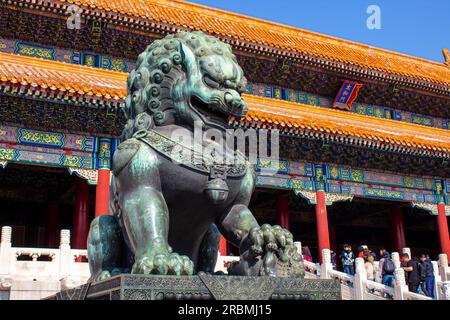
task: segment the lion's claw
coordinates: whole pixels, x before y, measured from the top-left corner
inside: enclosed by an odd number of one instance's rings
[[[193,262],[186,256],[182,256],[176,253],[159,253],[161,254],[156,254],[142,257],[136,260],[133,266],[132,271],[133,274],[152,274],[165,275],[169,274],[176,275],[193,275]]]
[[[297,275],[302,275],[303,270],[302,263],[302,259],[294,245],[292,234],[288,230],[276,225],[272,226],[265,224],[260,227],[255,227],[250,230],[248,234],[243,240],[240,247],[241,258],[241,262],[229,270],[232,274],[239,275],[246,274],[275,276],[290,273]]]
[[[264,252],[283,250],[287,247],[293,246],[293,241],[292,234],[288,230],[281,227],[277,225],[273,226],[267,225],[269,224],[265,224],[260,227],[256,227],[251,229],[249,233],[248,238],[246,241],[250,242],[250,246],[251,250],[254,255],[260,255]]]

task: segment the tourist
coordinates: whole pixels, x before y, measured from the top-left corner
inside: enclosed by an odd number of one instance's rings
[[[352,276],[354,275],[354,257],[351,246],[349,244],[345,244],[343,248],[343,250],[340,256],[341,261],[343,268],[344,273],[345,273]]]
[[[367,245],[362,245],[363,253],[362,259],[363,257],[364,259],[369,256],[370,251]]]
[[[365,264],[364,264],[368,280],[375,281],[375,271],[374,262],[374,258],[373,256],[369,254],[365,259]]]
[[[395,286],[394,285],[394,276],[395,266],[388,251],[387,251],[383,248],[381,249],[380,250],[380,257],[382,257],[380,260],[379,265],[379,269],[381,274],[382,284],[391,287]]]
[[[420,266],[419,261],[415,258],[411,260],[409,254],[405,253],[402,256],[402,261],[401,266],[405,272],[405,279],[408,286],[410,292],[417,293],[418,293],[418,289],[420,284]]]
[[[302,252],[303,258],[305,261],[312,262],[313,260],[312,261],[312,256],[308,246],[303,246],[302,248]]]
[[[330,250],[331,258],[331,262],[333,270],[336,270],[337,268],[337,254],[332,250]]]
[[[311,253],[308,246],[302,246],[302,253],[303,259],[304,261],[313,262]],[[305,266],[305,270],[308,271],[312,271],[309,267]]]
[[[357,253],[358,251],[357,256],[359,258],[363,258],[364,260],[365,255],[365,251],[367,247],[368,246],[362,245],[357,248]]]
[[[427,254],[423,254],[420,256],[421,274],[421,279],[423,283],[423,290],[426,295],[434,299],[434,291],[435,281],[434,270],[433,265],[431,260]]]
[[[408,262],[410,261],[410,257],[409,254],[405,253],[403,253],[400,259],[401,261],[400,267],[404,270],[405,279],[405,283],[408,284],[408,271],[404,269],[407,267],[408,267]]]

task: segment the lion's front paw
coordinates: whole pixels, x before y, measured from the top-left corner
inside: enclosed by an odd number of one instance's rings
[[[255,255],[262,255],[267,252],[284,251],[284,249],[293,246],[293,236],[288,230],[281,227],[277,225],[273,226],[265,224],[260,227],[256,227],[251,229],[248,236],[246,240],[246,245],[250,247],[251,252]]]
[[[302,271],[302,259],[293,243],[293,236],[288,230],[276,225],[273,226],[266,224],[264,226],[252,228],[247,236],[241,244],[241,257],[248,262],[248,265],[243,264],[244,273],[262,275],[276,276],[295,275],[301,275]],[[243,272],[238,270],[237,272]]]
[[[142,257],[137,259],[132,268],[132,273],[137,274],[147,274],[170,275],[193,275],[193,262],[186,256],[182,256],[176,253],[163,253],[161,254],[156,254]]]

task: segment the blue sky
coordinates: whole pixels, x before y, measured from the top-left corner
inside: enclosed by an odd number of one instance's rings
[[[326,34],[420,57],[436,61],[443,62],[442,47],[450,48],[450,0],[371,0],[349,0],[343,1],[327,0],[190,0],[189,1],[209,6],[252,16],[302,28]],[[369,30],[365,24],[369,16],[366,12],[369,5],[377,5],[381,11],[381,30]]]

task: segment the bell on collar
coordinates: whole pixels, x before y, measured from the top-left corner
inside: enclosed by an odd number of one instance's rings
[[[219,178],[215,178],[215,179],[210,180],[206,183],[204,188],[204,192],[207,198],[215,204],[219,204],[223,202],[227,199],[229,191],[228,185],[226,183],[223,179]]]

